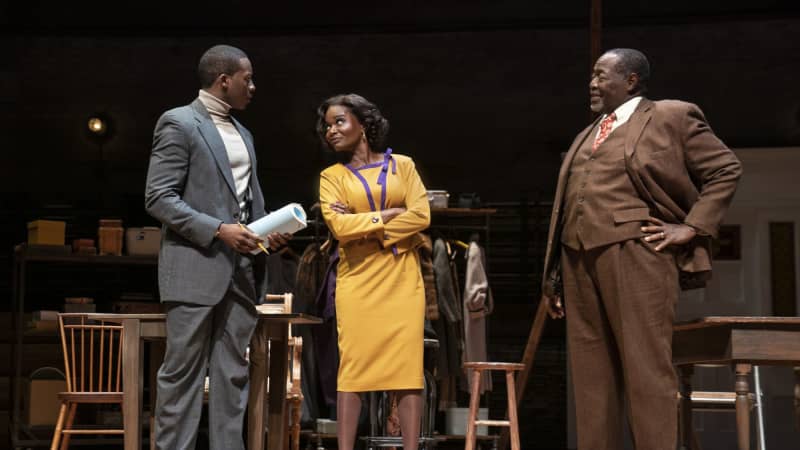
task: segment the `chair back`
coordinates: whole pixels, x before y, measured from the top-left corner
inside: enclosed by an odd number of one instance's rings
[[[292,331],[292,327],[290,324],[288,336],[288,343],[289,351],[288,355],[287,392],[288,398],[302,396],[300,388],[302,351],[302,338],[293,336]],[[292,313],[293,293],[285,293],[283,294],[265,294],[264,303],[257,305],[257,309],[261,312],[266,313]]]
[[[67,387],[67,391],[72,393],[87,392],[97,393],[122,392],[122,352],[123,332],[122,325],[93,320],[85,314],[75,313],[59,314],[59,328],[64,358]]]

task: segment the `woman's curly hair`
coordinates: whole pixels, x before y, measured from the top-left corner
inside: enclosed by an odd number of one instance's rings
[[[346,106],[363,127],[371,151],[377,153],[382,153],[385,149],[385,143],[389,130],[389,122],[382,114],[377,106],[358,94],[351,93],[337,95],[326,99],[317,109],[317,119],[316,131],[322,143],[325,148],[331,149],[324,137],[328,128],[325,119],[325,115],[330,106]]]

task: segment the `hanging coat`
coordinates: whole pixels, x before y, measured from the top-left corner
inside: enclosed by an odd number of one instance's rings
[[[464,361],[488,361],[486,345],[486,316],[492,312],[494,304],[486,270],[486,263],[483,249],[476,242],[470,242],[466,256],[467,260],[466,275],[463,299],[465,348],[464,353]],[[482,379],[480,393],[492,389],[491,379],[489,373],[485,373]],[[471,383],[471,377],[468,377],[469,383]]]

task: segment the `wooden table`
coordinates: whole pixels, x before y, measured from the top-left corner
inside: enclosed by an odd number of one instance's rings
[[[303,325],[323,323],[321,318],[305,314],[269,314],[259,313],[259,320],[250,345],[250,386],[248,406],[248,436],[247,449],[258,450],[264,449],[265,414],[269,413],[266,419],[268,429],[272,431],[268,435],[267,450],[284,450],[284,445],[286,410],[285,412],[288,362],[288,346],[289,324]],[[267,396],[267,380],[269,380],[268,406],[264,401]],[[266,351],[269,342],[269,352]]]
[[[692,415],[691,400],[691,378],[694,364],[729,364],[735,368],[736,376],[735,387],[738,449],[748,450],[750,446],[749,384],[748,379],[753,365],[781,365],[794,366],[797,383],[795,387],[795,412],[800,419],[800,335],[800,317],[704,317],[696,320],[675,324],[673,339],[673,362],[679,368],[681,384],[681,439],[683,448],[691,448]]]
[[[282,450],[284,434],[286,379],[288,367],[288,344],[289,324],[320,324],[322,319],[304,314],[269,314],[259,313],[258,321],[250,346],[250,394],[248,404],[248,450],[264,449],[265,412],[269,411],[267,421],[270,430],[281,430],[269,433],[268,450]],[[141,343],[146,340],[164,340],[166,336],[165,314],[112,314],[97,313],[87,315],[92,319],[118,323],[123,326],[124,340],[122,355],[123,361],[124,450],[140,450],[142,430],[141,418],[143,402],[143,369],[144,347]],[[269,405],[265,405],[267,381],[267,372],[269,372]],[[269,355],[267,349],[267,341],[271,342]]]

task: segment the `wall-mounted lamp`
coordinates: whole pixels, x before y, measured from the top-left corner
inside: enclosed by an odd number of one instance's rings
[[[89,139],[100,142],[105,142],[109,140],[114,133],[114,124],[109,115],[103,112],[97,112],[90,115],[85,123],[86,125],[85,131]]]
[[[96,136],[104,136],[108,130],[108,125],[107,121],[103,118],[98,116],[94,116],[89,119],[87,125],[90,133]]]

